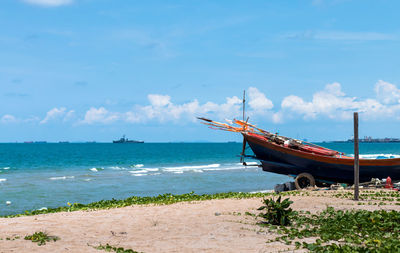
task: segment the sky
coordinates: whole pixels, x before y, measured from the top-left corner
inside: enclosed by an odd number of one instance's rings
[[[387,137],[400,137],[400,20],[398,16],[400,1],[345,0],[195,1],[71,0],[0,0],[0,142],[45,141],[90,141],[109,142],[125,134],[128,138],[154,142],[240,141],[241,137],[232,133],[214,131],[199,123],[196,117],[207,117],[222,122],[242,117],[242,94],[246,90],[246,114],[251,122],[264,129],[291,137],[316,141],[344,140],[353,137],[353,112],[360,112],[360,136]]]

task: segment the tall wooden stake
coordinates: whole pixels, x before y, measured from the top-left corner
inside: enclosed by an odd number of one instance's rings
[[[354,112],[354,200],[359,200],[359,146],[358,127],[358,112]]]

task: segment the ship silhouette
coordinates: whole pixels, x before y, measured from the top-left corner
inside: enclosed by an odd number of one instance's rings
[[[118,140],[113,140],[113,143],[144,143],[144,141],[140,140],[129,140],[127,137],[126,139],[124,134],[123,137]]]

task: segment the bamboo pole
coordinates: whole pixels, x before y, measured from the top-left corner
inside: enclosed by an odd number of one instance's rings
[[[354,200],[358,201],[359,199],[359,146],[358,127],[358,112],[354,112]]]
[[[243,92],[243,121],[245,121],[245,89]]]

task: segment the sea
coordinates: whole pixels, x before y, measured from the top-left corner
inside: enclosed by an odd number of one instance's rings
[[[223,192],[260,192],[272,190],[276,184],[294,180],[287,176],[264,172],[257,166],[243,166],[240,162],[240,155],[243,143],[127,143],[123,144],[101,143],[0,143],[0,215],[5,215],[21,213],[27,210],[64,206],[68,203],[88,203],[101,200],[113,199],[122,199],[132,196],[153,196],[166,193],[179,194],[194,192],[198,194],[207,194]],[[361,157],[373,159],[400,157],[400,143],[360,143],[360,149]],[[349,155],[353,154],[353,143],[318,143],[323,146],[343,152]],[[251,165],[257,165],[257,160],[245,159]],[[246,153],[252,155],[251,151],[248,147]]]

